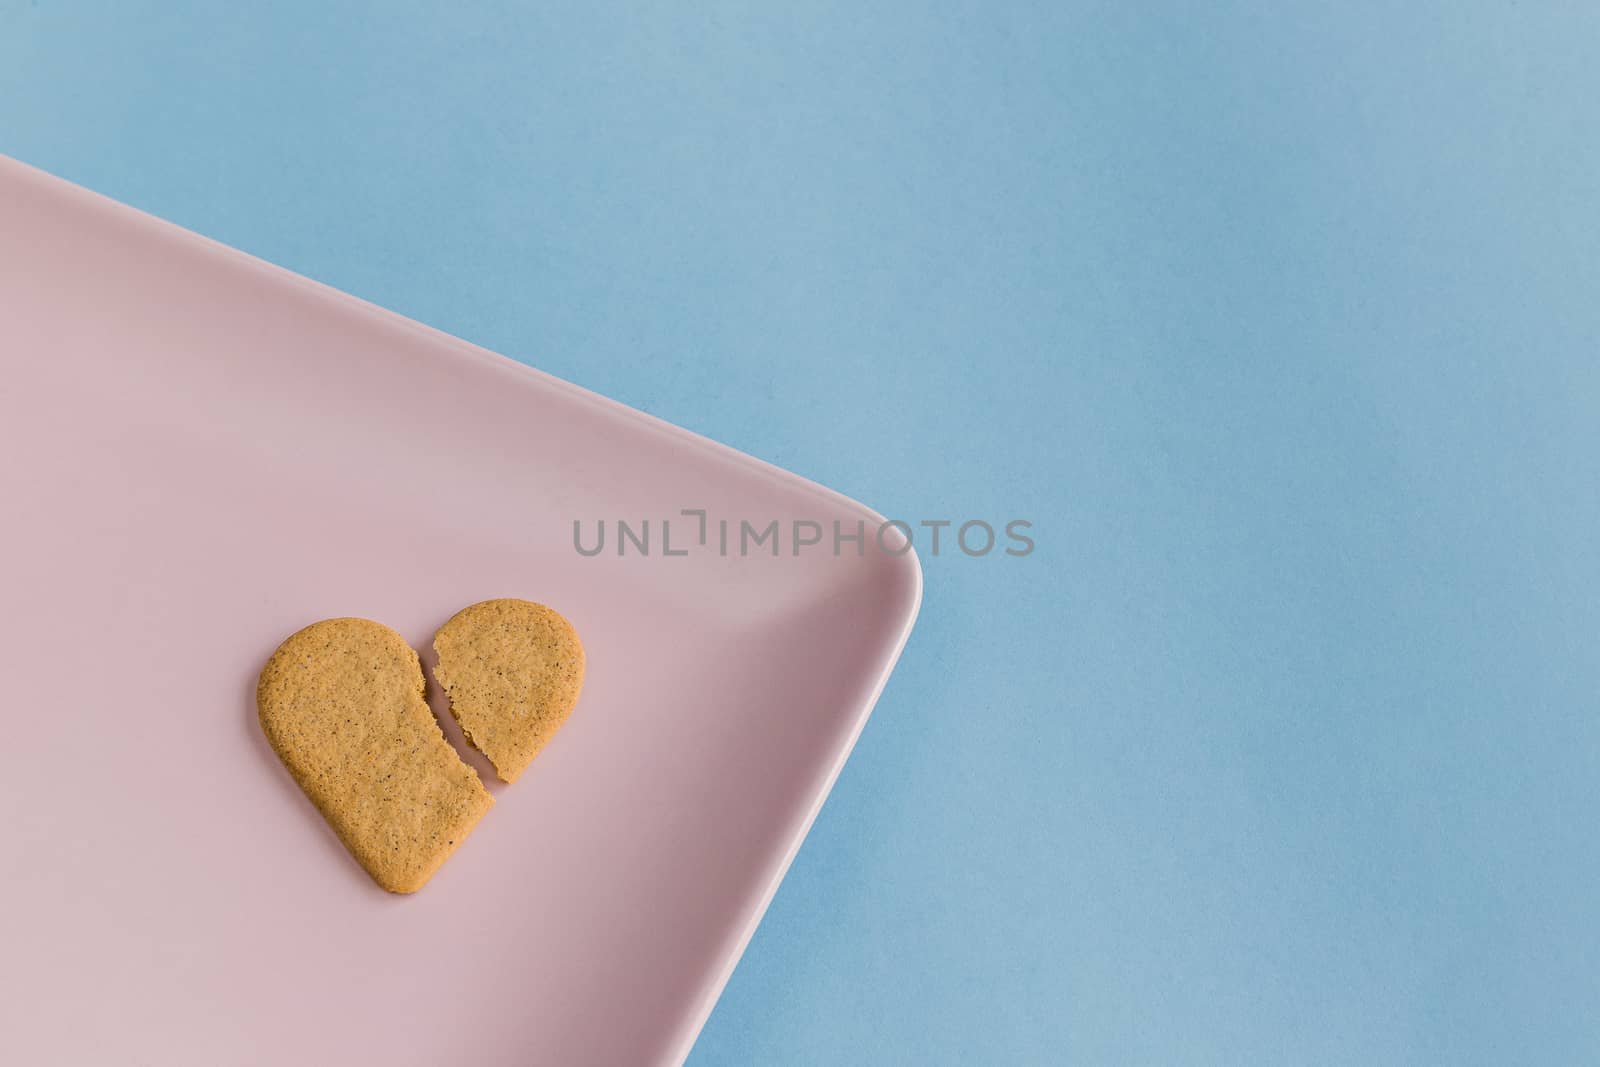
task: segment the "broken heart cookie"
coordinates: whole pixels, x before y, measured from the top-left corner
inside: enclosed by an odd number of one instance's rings
[[[447,742],[424,697],[425,679],[416,653],[396,631],[359,617],[316,622],[286,639],[269,660],[258,679],[257,702],[261,728],[288,770],[348,849],[382,888],[398,894],[421,889],[494,803],[478,777]]]
[[[448,695],[451,713],[460,724],[467,740],[490,760],[503,782],[514,782],[569,716],[582,688],[586,656],[575,629],[562,615],[547,606],[518,599],[497,599],[471,605],[454,615],[438,632],[433,645],[438,656],[435,678]]]

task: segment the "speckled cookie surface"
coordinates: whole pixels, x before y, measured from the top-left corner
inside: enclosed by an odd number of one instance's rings
[[[285,640],[265,665],[258,682],[257,701],[261,728],[288,770],[354,856],[381,887],[392,892],[409,893],[421,888],[459,845],[494,801],[474,772],[449,745],[424,698],[425,680],[416,653],[396,631],[366,619],[342,618],[313,623]]]
[[[502,780],[513,783],[570,715],[581,690],[585,668],[585,654],[575,629],[561,614],[543,605],[519,599],[496,599],[475,604],[460,611],[439,629],[433,645],[439,657],[434,676],[449,696],[450,707],[469,742],[488,757]]]

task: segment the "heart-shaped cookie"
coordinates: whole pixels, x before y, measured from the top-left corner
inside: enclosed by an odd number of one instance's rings
[[[494,803],[475,772],[451,747],[424,698],[425,682],[417,654],[398,633],[378,623],[358,618],[341,618],[314,623],[286,639],[266,664],[258,681],[257,702],[261,728],[288,770],[356,859],[382,888],[399,894],[420,890]]]
[[[580,694],[585,672],[585,653],[574,628],[561,614],[543,605],[519,599],[497,599],[471,605],[454,615],[438,632],[433,643],[438,659],[433,675],[448,695],[451,713],[459,723],[467,740],[490,760],[502,781],[513,783],[568,718]]]

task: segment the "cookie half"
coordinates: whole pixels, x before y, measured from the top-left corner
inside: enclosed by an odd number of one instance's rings
[[[434,676],[449,698],[450,709],[469,742],[490,760],[503,782],[514,782],[569,716],[579,696],[585,672],[585,654],[575,628],[559,613],[543,605],[519,599],[497,599],[474,604],[457,613],[438,631],[433,644],[438,657]]]
[[[258,681],[257,700],[261,729],[288,770],[352,854],[384,890],[407,894],[421,888],[460,844],[494,802],[473,769],[451,748],[424,697],[425,679],[416,653],[398,633],[376,622],[357,618],[338,618],[315,623],[287,638],[268,661]]]

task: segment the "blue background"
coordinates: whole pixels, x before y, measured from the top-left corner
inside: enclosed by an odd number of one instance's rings
[[[1591,4],[860,5],[563,7],[499,4],[0,3],[0,151],[789,467],[897,516],[1035,521],[1038,551],[1024,559],[924,555],[926,603],[899,670],[697,1047],[692,1063],[1593,1063],[1600,1053],[1600,940],[1596,920],[1600,662],[1600,16]]]

